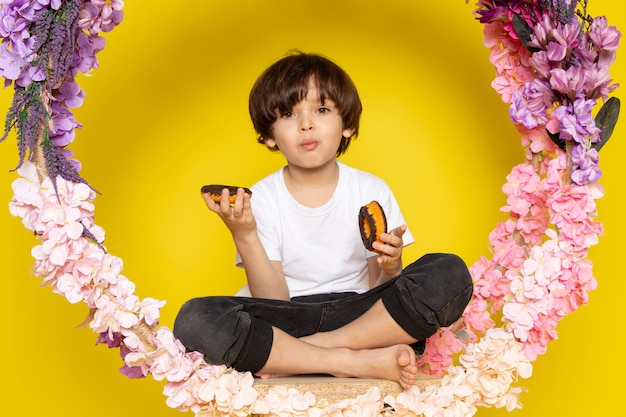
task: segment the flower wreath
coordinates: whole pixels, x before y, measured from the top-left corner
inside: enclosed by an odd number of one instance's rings
[[[472,416],[478,407],[519,408],[521,388],[513,386],[518,377],[529,378],[534,360],[546,351],[547,342],[555,338],[558,321],[588,301],[588,294],[596,285],[587,251],[604,231],[596,220],[596,200],[603,195],[597,153],[610,137],[619,114],[619,99],[607,97],[618,85],[611,82],[608,69],[614,60],[621,33],[613,26],[608,26],[606,18],[587,15],[587,0],[479,0],[475,14],[484,26],[484,41],[497,74],[492,86],[510,107],[510,116],[521,135],[527,161],[512,168],[503,187],[508,202],[501,210],[510,214],[507,220],[499,223],[489,237],[493,251],[491,259],[482,257],[470,267],[476,290],[460,327],[442,329],[427,340],[426,349],[418,362],[422,372],[441,377],[438,385],[411,388],[398,395],[383,398],[375,387],[363,395],[332,404],[309,393],[277,386],[262,395],[253,388],[253,375],[222,366],[208,365],[199,352],[188,352],[167,327],[158,326],[159,311],[165,302],[136,296],[134,284],[121,274],[122,261],[105,250],[103,229],[94,223],[95,190],[79,175],[80,165],[67,148],[80,126],[69,109],[80,106],[85,95],[74,78],[98,67],[97,53],[105,46],[101,33],[110,31],[123,20],[123,0],[4,0],[0,9],[0,70],[6,85],[14,88],[13,103],[7,113],[3,141],[11,130],[16,129],[19,159],[9,210],[42,240],[32,251],[37,276],[72,303],[85,302],[90,309],[89,326],[99,335],[97,341],[119,349],[125,363],[120,371],[130,377],[150,376],[167,381],[164,390],[167,406],[201,415],[298,415],[321,416],[357,415]],[[604,103],[594,118],[592,111],[600,100]]]

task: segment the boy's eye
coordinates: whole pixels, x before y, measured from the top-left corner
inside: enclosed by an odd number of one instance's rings
[[[327,113],[331,112],[331,109],[328,107],[321,107],[316,110],[320,113],[324,114]]]
[[[284,112],[281,116],[281,118],[289,118],[293,117],[294,113],[290,111],[286,112]]]

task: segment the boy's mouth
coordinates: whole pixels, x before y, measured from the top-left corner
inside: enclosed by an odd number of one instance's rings
[[[307,150],[313,150],[317,148],[319,144],[317,141],[311,140],[306,140],[302,142],[300,146],[304,149]]]

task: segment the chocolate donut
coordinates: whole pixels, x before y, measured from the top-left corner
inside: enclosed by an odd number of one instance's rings
[[[228,189],[229,193],[229,203],[234,204],[238,188],[243,188],[245,193],[252,195],[252,193],[250,189],[244,187],[232,186],[216,184],[210,185],[204,185],[201,189],[201,193],[205,193],[210,195],[211,199],[217,203],[221,203],[221,193],[224,188]]]
[[[377,201],[373,201],[360,208],[358,219],[361,236],[364,245],[369,251],[381,252],[373,248],[373,243],[376,241],[383,242],[379,240],[380,234],[387,232],[387,225],[385,213],[380,205]]]

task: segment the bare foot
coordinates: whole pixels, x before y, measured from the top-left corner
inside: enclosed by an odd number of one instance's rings
[[[377,348],[353,349],[346,347],[328,347],[318,346],[293,337],[278,329],[274,329],[274,344],[269,358],[263,367],[256,375],[262,379],[266,379],[299,374],[328,374],[340,377],[377,378],[398,382],[403,389],[413,386],[417,373],[416,356],[414,351],[408,344],[398,344],[390,346]]]
[[[413,349],[407,345],[396,345],[388,347],[373,349],[366,349],[354,351],[355,358],[350,369],[346,369],[347,373],[336,373],[335,376],[344,377],[379,378],[398,382],[403,389],[407,389],[414,384],[417,373],[416,357]]]

